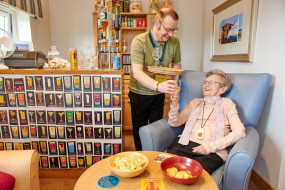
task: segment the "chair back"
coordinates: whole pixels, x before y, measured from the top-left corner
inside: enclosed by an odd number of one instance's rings
[[[257,124],[263,108],[267,95],[272,76],[266,73],[231,73],[232,85],[231,89],[225,94],[222,96],[229,98],[235,102],[240,118],[246,128],[246,126],[251,126],[255,127]],[[185,70],[183,75],[181,77],[181,85],[180,100],[179,102],[181,111],[187,106],[192,99],[196,98],[203,97],[203,92],[202,88],[206,73],[204,72],[200,72]]]

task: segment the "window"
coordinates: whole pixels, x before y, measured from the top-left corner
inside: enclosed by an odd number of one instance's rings
[[[0,28],[10,33],[11,35],[12,33],[12,24],[11,17],[12,17],[11,13],[7,12],[7,10],[5,10],[5,8],[1,6],[0,9]]]

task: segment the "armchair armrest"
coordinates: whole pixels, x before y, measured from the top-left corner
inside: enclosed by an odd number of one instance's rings
[[[31,150],[16,150],[12,151],[0,151],[0,170],[9,174],[15,177],[16,181],[15,185],[14,190],[39,190],[40,188],[39,177],[39,155],[37,151]]]
[[[224,171],[224,176],[223,189],[228,190],[226,189],[236,190],[247,189],[250,176],[253,166],[257,154],[259,143],[259,136],[255,128],[251,127],[247,126],[249,127],[246,127],[246,137],[243,138],[237,141],[230,152],[226,161]]]
[[[165,151],[172,144],[175,137],[182,133],[183,129],[183,127],[171,127],[168,123],[168,118],[164,118],[148,125],[144,126],[140,128],[139,133],[143,150],[154,151]]]

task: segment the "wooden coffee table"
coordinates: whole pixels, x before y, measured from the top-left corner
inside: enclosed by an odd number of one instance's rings
[[[182,185],[171,182],[165,178],[160,168],[160,163],[153,160],[162,152],[150,151],[141,151],[139,152],[145,154],[149,158],[149,163],[145,171],[140,175],[136,177],[131,178],[127,178],[118,176],[120,180],[119,185],[112,189],[127,190],[141,190],[141,178],[162,178],[163,180],[165,189],[168,190],[174,189],[177,190],[190,190],[188,189],[195,190],[218,190],[218,187],[212,177],[204,170],[202,174],[198,180],[194,183],[189,185]],[[110,157],[100,161],[89,168],[81,175],[76,184],[74,190],[88,190],[103,189],[97,186],[97,180],[101,177],[107,175],[117,175],[112,172],[109,168],[108,163]]]

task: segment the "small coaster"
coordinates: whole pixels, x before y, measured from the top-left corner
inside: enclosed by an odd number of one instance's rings
[[[107,189],[112,188],[118,185],[120,180],[119,179],[117,176],[111,175],[106,175],[108,176],[104,176],[98,179],[97,184],[100,188]]]

